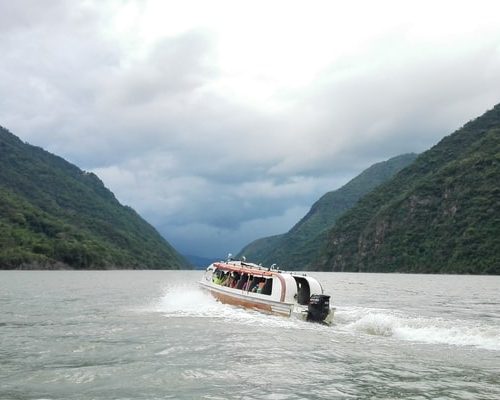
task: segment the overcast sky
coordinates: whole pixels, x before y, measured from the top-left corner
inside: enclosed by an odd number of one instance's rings
[[[229,252],[237,253],[246,243],[263,236],[285,232],[306,213],[313,202],[327,191],[338,188],[371,164],[405,152],[421,152],[500,101],[500,3],[496,1],[256,1],[154,1],[0,0],[0,124],[31,144],[38,145],[99,176],[123,204],[131,205],[182,253],[220,257]]]

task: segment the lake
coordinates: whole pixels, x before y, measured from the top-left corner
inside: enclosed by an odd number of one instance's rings
[[[196,286],[203,271],[0,271],[0,399],[333,399],[500,399],[500,276],[480,276],[326,273],[309,273],[320,280],[337,310],[331,327],[236,308],[218,303]]]

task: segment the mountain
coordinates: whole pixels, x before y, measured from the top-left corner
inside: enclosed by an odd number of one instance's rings
[[[480,117],[470,122],[418,157],[414,163],[361,199],[358,204],[337,220],[335,226],[328,232],[319,257],[310,267],[327,271],[366,271],[440,273],[500,274],[500,104]]]
[[[48,269],[69,268],[73,269],[100,268],[139,268],[176,269],[184,267],[187,263],[152,226],[147,223],[131,208],[120,204],[111,191],[107,189],[95,174],[83,171],[63,159],[37,147],[25,143],[4,128],[0,127],[0,269],[19,268],[37,268]]]
[[[259,239],[251,243],[241,250],[238,257],[245,256],[250,260],[268,265],[275,263],[288,269],[303,268],[304,264],[309,264],[316,256],[324,239],[325,230],[331,227],[340,216],[356,204],[361,197],[392,177],[392,176],[415,160],[416,153],[401,155],[373,165],[339,189],[325,194],[312,206],[310,210],[288,233]]]

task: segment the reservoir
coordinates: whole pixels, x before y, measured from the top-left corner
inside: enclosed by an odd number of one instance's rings
[[[197,286],[204,271],[0,271],[0,399],[306,399],[500,399],[500,276],[476,276],[340,273],[309,273],[321,282],[336,310],[333,325],[326,326],[220,304]]]

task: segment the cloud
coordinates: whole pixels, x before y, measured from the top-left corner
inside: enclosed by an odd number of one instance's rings
[[[144,59],[122,68],[112,77],[104,91],[105,97],[101,103],[112,107],[119,105],[144,108],[154,103],[165,101],[171,103],[175,100],[182,101],[182,95],[192,93],[202,86],[214,73],[210,65],[209,58],[210,45],[209,34],[202,32],[191,31],[174,38],[163,38],[157,42]]]
[[[97,173],[122,202],[135,208],[183,252],[208,256],[236,251],[255,238],[288,230],[322,194],[339,186],[375,162],[409,151],[423,151],[500,100],[500,77],[500,36],[495,3],[480,2],[472,7],[450,3],[446,7],[425,2],[403,6],[396,2],[337,4],[319,1],[315,6],[300,2],[281,2],[265,3],[204,2],[134,1],[112,2],[82,1],[55,1],[48,5],[26,0],[0,4],[0,122],[23,139],[63,156],[80,167]]]
[[[294,207],[276,213],[272,216],[253,219],[242,223],[237,228],[219,227],[210,224],[198,223],[188,224],[177,226],[159,226],[160,230],[165,231],[167,239],[174,243],[187,255],[192,248],[192,243],[198,243],[197,252],[200,254],[215,257],[224,258],[229,252],[234,254],[242,248],[241,243],[248,243],[249,239],[249,231],[256,237],[261,237],[268,236],[269,232],[276,231],[281,232],[286,231],[289,227],[290,221],[297,221],[308,211],[308,207]]]

